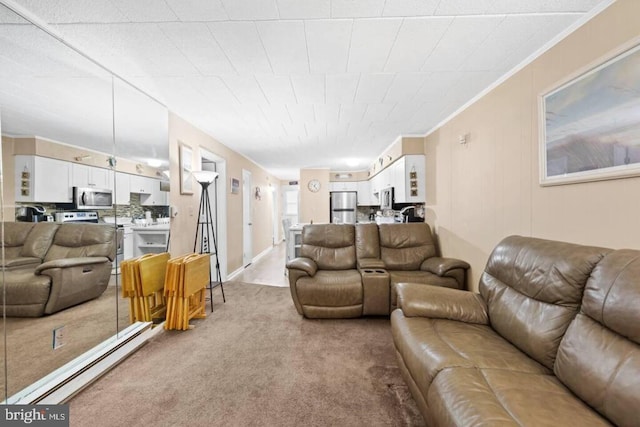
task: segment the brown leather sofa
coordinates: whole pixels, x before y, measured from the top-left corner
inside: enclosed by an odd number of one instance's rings
[[[14,317],[36,317],[57,312],[71,306],[100,296],[106,288],[109,280],[116,247],[114,226],[94,224],[72,224],[4,222],[2,226],[2,243],[5,254],[0,296],[0,303],[5,303],[6,315]]]
[[[607,425],[638,426],[640,402],[640,280],[640,251],[606,249],[511,235],[503,240],[492,252],[480,281],[479,294],[446,288],[403,283],[398,285],[399,308],[391,314],[392,333],[401,371],[428,425],[437,426],[511,425],[516,426],[602,426]]]
[[[388,315],[396,303],[395,288],[397,282],[409,279],[417,283],[426,283],[460,289],[464,288],[465,272],[469,265],[462,261],[437,257],[436,250],[429,225],[424,223],[382,225],[370,224],[349,225],[343,224],[316,224],[304,226],[302,233],[301,256],[287,263],[291,293],[297,311],[308,318],[350,318],[365,315]]]

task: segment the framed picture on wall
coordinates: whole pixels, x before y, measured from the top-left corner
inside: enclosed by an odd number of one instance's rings
[[[191,173],[192,171],[193,153],[191,147],[181,142],[179,145],[180,179],[180,194],[193,194],[193,181]]]
[[[544,186],[627,177],[640,175],[640,123],[638,112],[640,108],[640,79],[637,74],[640,69],[640,45],[617,52],[616,56],[610,56],[576,77],[541,96],[540,103],[541,117],[540,160],[540,184]]]
[[[240,183],[239,179],[233,178],[231,178],[231,193],[234,194],[239,194],[239,191]]]

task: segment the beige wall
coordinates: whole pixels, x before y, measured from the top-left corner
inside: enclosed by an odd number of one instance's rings
[[[300,216],[299,221],[302,223],[325,223],[329,222],[330,212],[329,213],[330,206],[329,193],[330,169],[300,169]],[[308,190],[308,182],[313,179],[318,179],[321,184],[320,190],[315,193]]]
[[[617,248],[640,248],[640,197],[640,178],[633,178],[548,187],[539,186],[538,157],[538,96],[581,70],[640,37],[640,2],[636,0],[619,0],[546,53],[441,127],[426,137],[424,148],[427,160],[427,221],[436,229],[443,255],[466,259],[472,266],[470,285],[475,290],[487,259],[493,247],[507,235],[516,234]],[[468,134],[468,144],[460,145],[457,139],[460,134]]]
[[[200,149],[205,149],[225,159],[227,179],[225,183],[227,207],[227,248],[219,247],[220,251],[226,251],[227,261],[227,271],[230,273],[242,267],[243,242],[242,237],[242,184],[239,194],[230,194],[230,179],[235,178],[242,181],[242,168],[252,172],[252,191],[257,186],[261,187],[262,200],[252,199],[252,220],[253,224],[252,239],[254,257],[272,246],[273,232],[273,211],[274,195],[268,189],[270,183],[275,186],[279,186],[279,181],[254,163],[225,146],[176,115],[170,113],[169,122],[171,193],[170,204],[178,208],[178,214],[171,222],[171,254],[175,256],[192,252],[200,198],[200,188],[196,184],[193,195],[180,195],[179,172],[179,142],[191,146],[193,153],[192,163],[195,170],[200,169]]]

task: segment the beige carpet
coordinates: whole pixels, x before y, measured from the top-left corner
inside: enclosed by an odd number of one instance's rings
[[[162,333],[101,379],[70,401],[70,421],[72,426],[341,426],[420,426],[423,422],[396,365],[388,318],[370,318],[335,320],[309,320],[301,318],[295,310],[288,289],[229,281],[224,286],[227,302],[223,305],[218,289],[214,294],[214,313],[209,313],[207,319],[193,321],[195,328],[185,332],[171,331]]]

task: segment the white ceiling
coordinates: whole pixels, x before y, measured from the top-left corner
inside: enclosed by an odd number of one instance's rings
[[[299,168],[329,167],[334,170],[363,170],[400,135],[423,135],[602,1],[598,0],[134,0],[20,0],[15,1],[45,22],[70,43],[165,104],[171,110],[233,149],[243,154],[283,179],[295,178]],[[347,167],[346,159],[358,159],[357,167]]]

